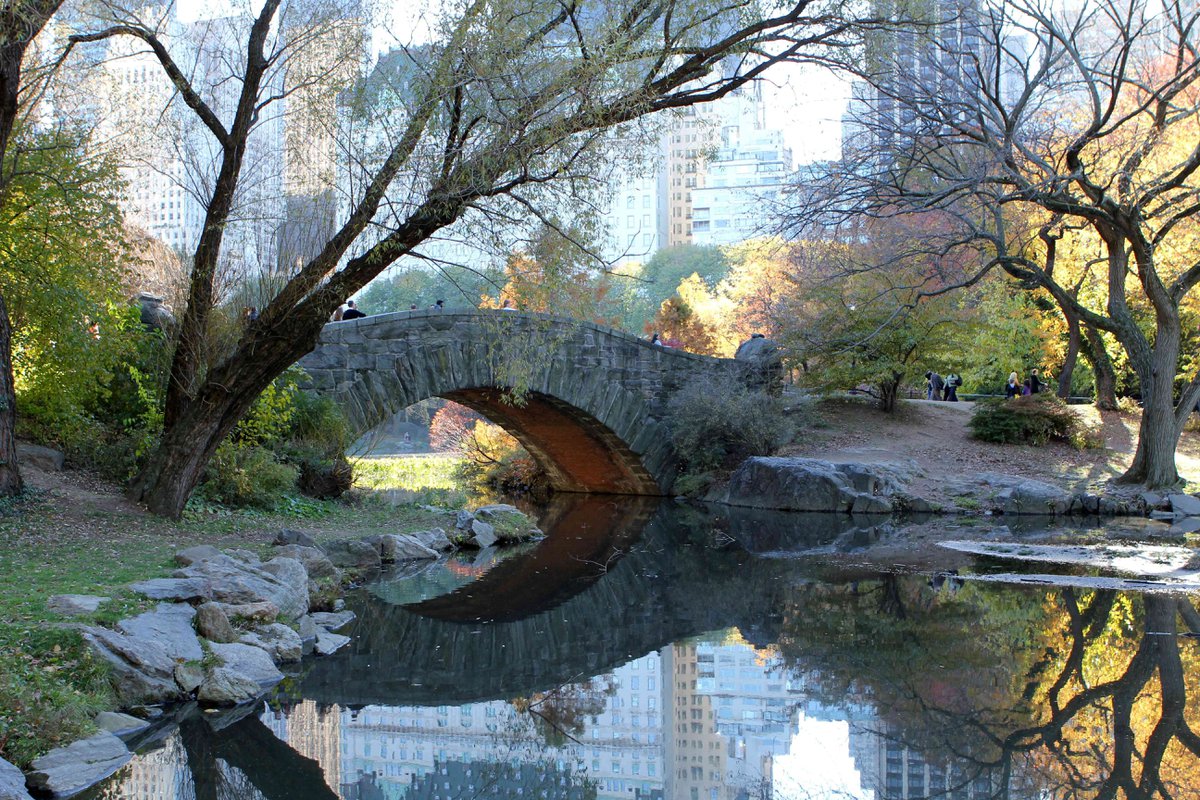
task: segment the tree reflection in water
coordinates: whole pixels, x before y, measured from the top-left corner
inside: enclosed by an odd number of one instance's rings
[[[932,592],[924,580],[882,574],[878,579],[839,586],[807,585],[794,590],[780,647],[795,668],[809,670],[811,683],[833,703],[858,696],[878,708],[878,734],[921,753],[927,764],[942,761],[955,767],[955,776],[928,796],[967,797],[967,787],[987,785],[993,798],[1196,798],[1200,780],[1200,740],[1195,732],[1200,674],[1195,636],[1200,635],[1200,616],[1189,597],[1161,594],[1135,595],[1067,588],[1047,593],[1039,606],[1011,588],[979,583]]]

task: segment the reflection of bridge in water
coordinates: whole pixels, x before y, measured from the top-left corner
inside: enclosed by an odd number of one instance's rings
[[[445,704],[508,698],[547,689],[607,671],[630,659],[689,636],[736,626],[749,641],[773,642],[778,631],[781,590],[802,578],[800,563],[756,559],[738,547],[714,547],[700,512],[690,533],[685,517],[654,502],[592,498],[577,502],[554,522],[553,532],[532,554],[503,561],[481,579],[444,596],[404,607],[364,596],[350,600],[359,617],[350,631],[354,641],[337,654],[314,662],[302,684],[305,697],[345,706]]]

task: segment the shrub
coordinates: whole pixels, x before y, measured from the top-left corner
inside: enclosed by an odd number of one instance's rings
[[[272,509],[285,494],[295,489],[299,471],[295,466],[278,462],[272,452],[263,448],[239,446],[227,441],[220,446],[208,465],[205,480],[198,493],[206,499],[229,506]]]
[[[760,392],[752,391],[731,380],[699,381],[684,388],[670,401],[668,423],[673,444],[688,473],[697,474],[720,468],[727,468],[750,456],[768,455],[791,439],[795,424],[787,415],[779,398]]]
[[[1117,399],[1117,408],[1118,412],[1124,415],[1132,415],[1139,414],[1141,410],[1139,403],[1136,399],[1132,397],[1122,396]]]
[[[973,438],[1003,444],[1017,443],[1041,445],[1051,440],[1064,441],[1080,449],[1100,446],[1099,435],[1087,427],[1076,413],[1061,400],[1053,395],[1043,393],[1035,395],[1008,399],[978,401],[969,424]]]

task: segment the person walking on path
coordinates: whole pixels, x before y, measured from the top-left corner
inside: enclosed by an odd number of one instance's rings
[[[343,315],[343,320],[351,320],[361,318],[365,318],[367,315],[356,307],[355,301],[351,300],[346,302],[347,308]]]
[[[1029,384],[1030,388],[1030,394],[1038,394],[1045,385],[1039,378],[1037,368],[1033,368],[1030,372]]]
[[[945,386],[943,400],[951,402],[958,402],[957,392],[957,388],[961,385],[962,381],[959,375],[952,372],[945,376]]]
[[[945,384],[942,376],[935,372],[928,371],[924,374],[927,379],[927,400],[941,400]]]
[[[1005,389],[1005,396],[1007,400],[1021,395],[1022,391],[1022,387],[1018,379],[1018,374],[1014,370],[1009,377]]]

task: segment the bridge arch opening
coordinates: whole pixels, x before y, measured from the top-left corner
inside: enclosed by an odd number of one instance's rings
[[[661,495],[663,491],[643,465],[641,460],[623,440],[593,416],[559,399],[537,392],[527,392],[519,404],[508,401],[501,390],[493,388],[471,388],[443,392],[439,396],[472,409],[501,427],[518,440],[549,476],[551,485],[557,491],[644,495]]]

